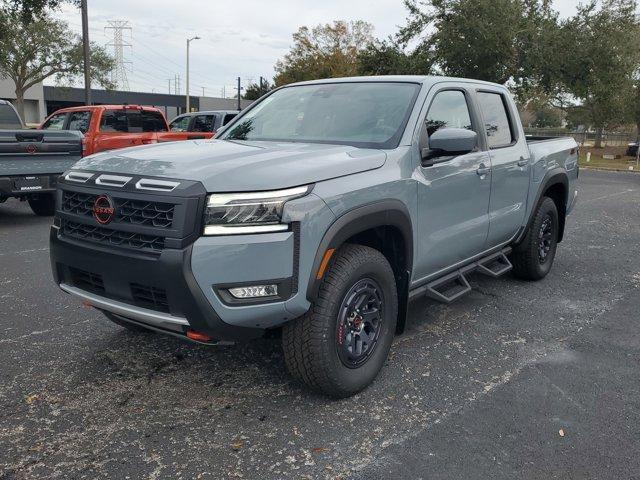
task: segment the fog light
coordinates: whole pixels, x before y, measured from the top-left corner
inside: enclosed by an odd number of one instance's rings
[[[234,297],[238,299],[242,299],[255,298],[275,296],[278,294],[278,290],[277,285],[274,284],[270,285],[263,285],[247,286],[231,288],[229,289],[229,293]]]

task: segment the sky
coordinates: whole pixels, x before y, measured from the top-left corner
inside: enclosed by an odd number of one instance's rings
[[[209,0],[88,0],[90,40],[112,50],[113,30],[104,30],[110,20],[128,21],[131,29],[123,31],[124,41],[132,46],[123,48],[130,91],[168,93],[171,78],[171,92],[175,91],[175,76],[180,75],[180,93],[185,93],[186,51],[186,39],[197,35],[202,39],[191,42],[190,55],[190,94],[210,96],[234,96],[237,76],[241,77],[243,86],[258,81],[260,76],[273,79],[275,62],[284,56],[292,45],[292,34],[302,25],[313,26],[339,20],[364,20],[374,25],[376,38],[384,38],[393,34],[405,23],[406,11],[401,0],[246,0],[231,3],[213,2]],[[80,11],[67,4],[55,16],[67,21],[72,31],[81,32]],[[580,0],[555,0],[554,5],[562,16],[571,16]]]

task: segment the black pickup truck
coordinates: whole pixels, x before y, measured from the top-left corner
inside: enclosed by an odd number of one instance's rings
[[[35,214],[44,216],[53,215],[55,207],[54,195],[58,176],[82,157],[82,133],[74,131],[31,130],[25,129],[21,119],[11,104],[0,99],[0,204],[11,197],[27,201]]]

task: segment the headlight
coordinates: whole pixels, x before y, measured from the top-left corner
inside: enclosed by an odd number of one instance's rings
[[[208,196],[204,219],[204,235],[217,235],[240,234],[285,231],[290,227],[282,222],[282,213],[284,205],[287,201],[307,195],[313,187],[309,185],[274,191],[238,193],[213,194]]]

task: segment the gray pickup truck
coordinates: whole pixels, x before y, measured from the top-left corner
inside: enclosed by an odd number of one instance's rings
[[[539,281],[548,274],[576,197],[578,146],[572,138],[526,140],[513,100],[504,86],[472,80],[440,77],[395,76],[334,79],[294,84],[272,91],[234,119],[213,140],[172,143],[102,153],[84,158],[62,177],[58,186],[56,214],[50,237],[53,274],[60,287],[128,329],[161,332],[207,344],[249,339],[281,331],[285,362],[293,375],[314,389],[334,397],[349,396],[371,384],[386,360],[395,333],[403,331],[408,301],[422,295],[447,303],[470,291],[467,276],[473,271],[495,277],[510,271],[519,278]]]
[[[79,132],[60,132],[32,130],[25,129],[21,119],[12,105],[4,100],[0,100],[0,204],[13,197],[28,201],[31,208],[36,215],[49,216],[54,214],[55,207],[54,194],[58,176],[82,157],[82,141],[83,135]]]

